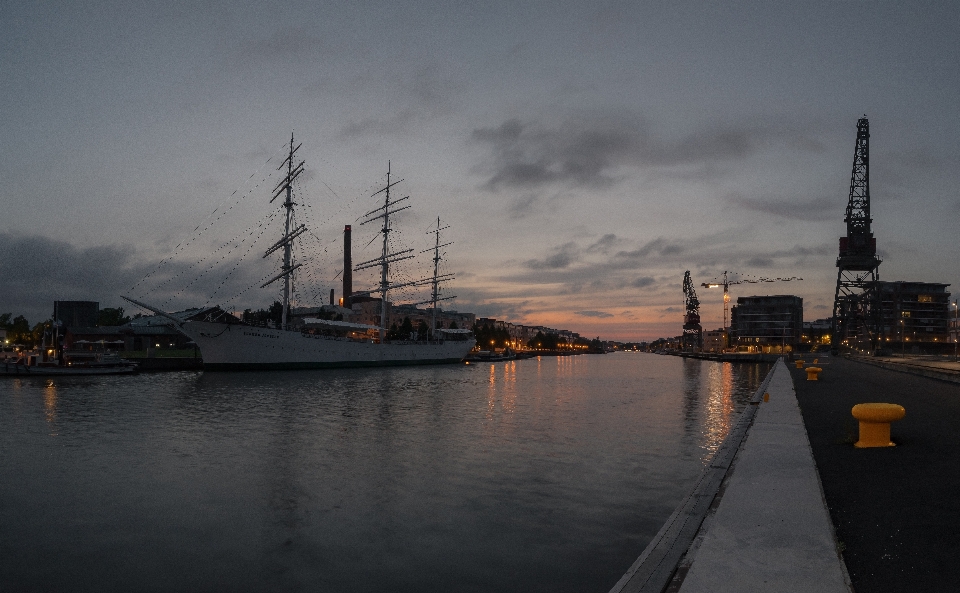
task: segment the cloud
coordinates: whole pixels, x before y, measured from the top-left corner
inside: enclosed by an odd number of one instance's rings
[[[553,128],[512,118],[496,126],[473,129],[470,137],[471,141],[487,148],[489,152],[484,161],[475,168],[487,177],[483,187],[493,192],[505,188],[534,188],[556,183],[572,184],[587,187],[608,187],[621,179],[618,169],[623,166],[644,169],[684,166],[705,166],[710,164],[741,161],[758,152],[761,147],[780,138],[772,128],[753,125],[699,128],[694,132],[676,139],[657,138],[644,119],[634,116],[609,115],[601,117],[580,117]]]
[[[621,251],[616,254],[617,259],[628,261],[642,260],[651,255],[663,256],[680,254],[684,251],[684,247],[676,242],[669,241],[661,237],[647,242],[636,250],[628,251]]]
[[[78,247],[68,242],[40,236],[20,236],[0,232],[0,286],[4,287],[3,307],[15,314],[23,314],[33,322],[50,318],[54,300],[87,300],[100,302],[102,306],[121,306],[129,310],[137,309],[121,299],[121,295],[131,296],[169,310],[177,310],[207,304],[218,304],[243,308],[251,305],[237,302],[241,297],[258,306],[266,306],[274,296],[275,290],[255,288],[275,273],[274,263],[256,257],[249,265],[239,266],[233,257],[248,246],[232,242],[199,255],[199,261],[185,261],[196,256],[190,255],[161,262],[143,258],[134,246],[122,244]]]
[[[597,252],[606,254],[613,246],[619,242],[616,235],[611,233],[612,234],[606,234],[597,241],[586,248],[586,252]]]
[[[614,317],[614,315],[606,312],[588,310],[584,311],[577,311],[573,314],[587,317],[604,318]]]
[[[724,197],[725,201],[735,206],[748,210],[760,212],[783,218],[796,220],[817,221],[833,220],[842,214],[844,203],[839,203],[835,197],[819,197],[803,199],[781,199],[770,196],[756,197],[747,197],[738,193],[731,193]]]
[[[524,262],[525,266],[532,269],[557,269],[566,268],[579,258],[579,249],[576,243],[572,242],[568,242],[558,247],[555,253],[541,260],[528,260]]]
[[[23,314],[33,323],[47,319],[52,313],[54,300],[97,300],[104,306],[121,306],[120,293],[149,271],[145,266],[134,261],[132,247],[113,245],[86,248],[78,248],[68,243],[39,236],[20,237],[0,232],[0,253],[4,254],[0,261],[0,286],[4,287],[4,307],[14,314]]]
[[[774,266],[774,260],[768,257],[755,257],[748,259],[745,263],[747,267],[756,268],[766,268]]]
[[[637,278],[630,282],[629,286],[636,288],[644,288],[655,284],[655,280],[653,277],[646,276]]]
[[[324,39],[312,33],[306,28],[302,26],[287,26],[276,29],[268,38],[243,38],[240,50],[242,57],[251,60],[263,59],[274,60],[293,58],[305,58],[326,52],[328,48],[327,43]]]

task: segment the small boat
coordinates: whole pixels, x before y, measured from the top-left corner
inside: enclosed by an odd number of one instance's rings
[[[26,353],[15,360],[8,359],[0,364],[0,375],[11,376],[40,376],[105,375],[131,374],[137,371],[138,364],[121,359],[115,352],[67,351],[61,351],[58,356],[55,350],[46,351],[40,350]]]

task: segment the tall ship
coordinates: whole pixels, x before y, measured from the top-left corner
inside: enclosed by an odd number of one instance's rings
[[[286,168],[285,174],[274,188],[271,202],[282,195],[286,218],[283,235],[264,253],[264,257],[281,252],[280,273],[263,283],[260,288],[282,281],[282,313],[279,325],[264,327],[246,322],[217,306],[171,314],[149,304],[124,296],[126,300],[166,318],[176,330],[190,338],[199,348],[205,370],[228,371],[337,368],[456,363],[462,361],[474,346],[475,340],[470,329],[439,329],[436,318],[438,302],[452,297],[440,297],[440,283],[453,277],[439,274],[440,249],[447,245],[440,242],[441,227],[438,218],[434,247],[423,252],[433,251],[433,276],[401,283],[391,283],[390,264],[415,257],[412,249],[390,252],[391,216],[411,206],[396,204],[410,197],[391,199],[391,188],[400,181],[391,181],[389,164],[385,185],[370,197],[383,196],[383,205],[365,214],[360,225],[381,223],[382,246],[379,257],[353,266],[346,255],[343,275],[348,278],[352,272],[379,267],[379,284],[375,289],[343,295],[348,304],[350,298],[363,299],[378,305],[379,325],[375,325],[315,317],[290,317],[290,302],[292,275],[303,263],[293,263],[291,251],[296,238],[307,231],[306,224],[294,225],[293,184],[304,170],[304,162],[295,163],[295,156],[301,145],[295,146],[291,135],[289,154],[278,169]],[[432,303],[432,329],[400,336],[387,330],[390,291],[408,286],[432,286],[431,299],[417,304]]]

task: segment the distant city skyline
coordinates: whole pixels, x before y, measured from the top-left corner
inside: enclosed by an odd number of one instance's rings
[[[955,41],[960,5],[950,2],[825,2],[791,5],[680,3],[659,6],[614,1],[467,5],[440,3],[223,3],[188,8],[147,3],[19,3],[0,8],[0,135],[0,313],[25,314],[32,324],[50,317],[54,300],[90,300],[136,312],[119,297],[150,287],[138,282],[181,246],[217,207],[245,198],[233,211],[250,221],[271,211],[269,188],[255,186],[294,131],[307,169],[300,187],[318,247],[327,250],[310,271],[321,303],[339,287],[341,232],[375,204],[369,197],[390,164],[414,207],[396,218],[404,246],[426,250],[438,215],[447,226],[446,270],[456,275],[447,307],[516,323],[568,329],[588,337],[635,342],[681,333],[684,270],[690,270],[698,291],[705,330],[722,326],[722,291],[699,287],[727,270],[754,276],[802,276],[803,282],[739,285],[730,296],[789,294],[803,297],[806,321],[830,316],[858,117],[870,118],[870,184],[881,279],[948,283],[960,293],[957,222],[960,217],[960,45]],[[187,288],[170,281],[160,301],[188,305],[217,293],[219,280],[201,275]],[[248,291],[236,304],[264,308],[277,296],[274,288]],[[194,238],[188,255],[200,257],[232,236]],[[354,260],[361,261],[369,234],[354,227]],[[236,271],[234,281],[262,277]],[[357,275],[354,290],[370,279]]]

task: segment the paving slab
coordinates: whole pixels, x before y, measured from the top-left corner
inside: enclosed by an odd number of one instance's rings
[[[682,593],[771,591],[786,592],[829,592],[848,593],[850,589],[844,565],[840,557],[789,370],[781,360],[776,365],[768,389],[770,401],[761,403],[728,477],[714,514],[705,520],[694,546],[688,552],[679,589]]]

